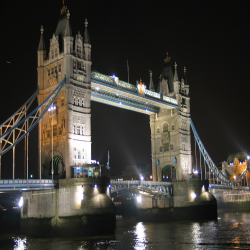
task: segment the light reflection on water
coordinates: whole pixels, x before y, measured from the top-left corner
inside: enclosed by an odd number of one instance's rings
[[[146,247],[147,242],[146,238],[145,229],[146,231],[146,226],[141,222],[139,222],[135,227],[134,233],[136,238],[136,243],[134,249],[139,250],[144,250]]]
[[[210,249],[250,249],[250,213],[227,213],[223,214],[219,214],[220,220],[216,221],[188,222],[151,223],[146,223],[123,219],[117,221],[117,228],[114,236],[85,238],[81,237],[60,237],[40,238],[21,236],[9,236],[0,235],[0,249],[8,250],[12,249],[19,250],[33,249],[40,250],[46,249],[75,250],[89,250],[93,249],[104,250],[112,250],[116,249],[121,250],[145,250],[152,249],[156,250],[165,249],[192,250],[197,249],[201,250]],[[6,237],[13,241],[13,246],[6,241]]]
[[[16,237],[17,238],[13,237],[13,240],[14,244],[15,244],[13,249],[16,250],[24,250],[28,249],[29,245],[28,243],[27,245],[27,241],[26,237],[22,238]]]

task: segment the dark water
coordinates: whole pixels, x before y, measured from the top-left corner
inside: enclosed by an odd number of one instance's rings
[[[116,232],[114,236],[96,237],[89,238],[75,237],[61,237],[39,238],[29,237],[19,234],[2,234],[0,237],[0,249],[14,249],[18,250],[29,249],[34,249],[38,250],[45,249],[76,250],[91,249],[98,249],[102,250],[107,249],[111,250],[116,249],[134,249],[138,250],[149,249],[186,249],[184,250],[194,249],[250,249],[250,212],[235,213],[218,213],[218,221],[186,222],[156,223],[146,223],[125,219],[118,219]]]

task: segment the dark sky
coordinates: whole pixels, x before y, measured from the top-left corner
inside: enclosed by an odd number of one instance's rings
[[[115,74],[122,80],[127,80],[126,61],[129,60],[130,72],[130,82],[135,84],[140,78],[148,85],[150,68],[153,72],[154,83],[158,83],[158,79],[163,67],[163,61],[168,51],[173,63],[177,61],[179,78],[183,77],[183,67],[186,66],[191,100],[191,116],[202,141],[210,155],[216,163],[226,160],[228,153],[250,150],[249,139],[249,92],[250,88],[249,75],[249,17],[247,1],[179,1],[167,1],[163,3],[135,1],[65,1],[71,14],[70,19],[74,37],[79,29],[83,36],[84,30],[84,19],[88,18],[90,39],[92,47],[92,67],[101,73],[109,75]],[[59,11],[63,5],[61,0],[52,1],[5,1],[2,7],[1,22],[1,73],[0,124],[18,109],[37,88],[37,50],[40,37],[40,28],[43,24],[46,48],[49,49],[49,41],[55,31],[60,15]],[[110,162],[113,173],[117,173],[128,164],[140,163],[151,164],[151,148],[149,124],[148,116],[92,102],[92,158],[106,163],[108,149],[111,156]],[[35,142],[36,132],[33,133],[31,145],[30,166],[36,174],[36,161],[37,142]],[[3,177],[11,178],[11,162],[3,159]],[[18,159],[17,164],[20,177],[23,161]],[[11,158],[11,153],[5,156]]]

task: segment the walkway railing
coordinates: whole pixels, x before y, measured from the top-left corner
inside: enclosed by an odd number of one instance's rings
[[[0,191],[18,191],[33,190],[37,190],[52,189],[58,186],[58,180],[46,179],[5,179],[4,180],[0,180]]]

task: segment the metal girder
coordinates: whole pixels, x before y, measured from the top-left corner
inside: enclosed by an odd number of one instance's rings
[[[62,81],[48,97],[35,109],[27,116],[27,109],[31,104],[38,94],[38,89],[23,106],[8,119],[1,125],[0,130],[0,145],[1,143],[0,152],[0,157],[6,153],[11,149],[17,145],[23,138],[29,134],[32,129],[36,126],[48,109],[52,104],[60,91],[64,85],[66,81],[66,76]],[[17,131],[17,133],[14,132]]]
[[[192,121],[191,119],[191,126],[195,139],[202,154],[209,168],[220,181],[225,183],[228,184],[236,184],[242,181],[242,180],[245,176],[249,167],[248,165],[247,167],[239,177],[235,180],[229,180],[217,167],[209,155],[204,146],[196,130]]]
[[[154,195],[161,194],[169,196],[172,196],[173,192],[173,184],[170,182],[162,182],[146,181],[142,181],[136,180],[138,181],[112,181],[110,182],[111,186],[111,193],[127,189],[132,189],[149,193]]]

